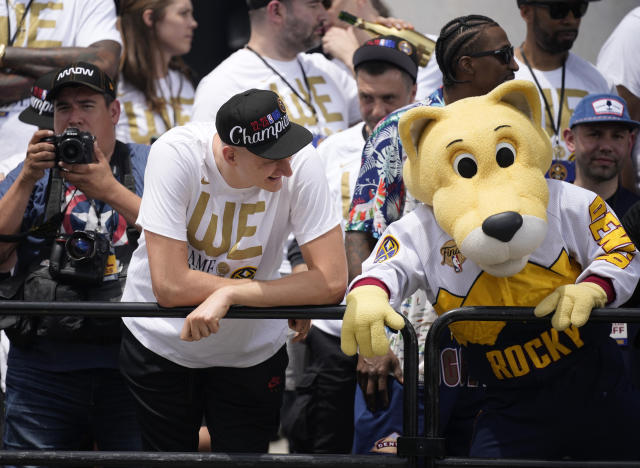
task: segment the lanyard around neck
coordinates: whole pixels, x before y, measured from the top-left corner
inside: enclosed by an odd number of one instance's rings
[[[550,106],[546,98],[542,88],[521,46],[520,49],[523,59],[529,71],[532,76],[542,98],[545,106],[546,112],[550,120],[552,129],[557,143],[559,140],[559,134],[561,127],[561,121],[565,90],[565,81],[566,59],[563,61],[562,68],[561,89],[558,114],[557,123],[554,120]]]
[[[262,55],[248,45],[245,45],[245,48],[253,53],[273,72],[278,76],[297,97],[309,107],[315,117],[316,115],[316,111],[312,103],[312,96],[310,86],[305,71],[300,62],[296,57],[296,60],[301,71],[307,92],[308,100],[301,96],[299,92],[286,80],[284,76],[277,71],[272,65],[268,63]]]

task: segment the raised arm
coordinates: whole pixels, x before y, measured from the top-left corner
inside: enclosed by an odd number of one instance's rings
[[[15,181],[0,200],[0,234],[10,235],[18,233],[32,192],[37,181],[44,176],[45,170],[54,166],[54,148],[51,143],[41,142],[42,138],[54,134],[47,129],[35,132],[29,144],[23,166]],[[3,263],[11,257],[17,245],[16,243],[10,243],[0,242],[0,263]]]
[[[4,56],[0,63],[0,68],[4,69],[0,75],[0,104],[6,104],[27,97],[34,79],[50,71],[76,61],[84,61],[94,63],[107,73],[113,80],[117,76],[121,46],[114,40],[103,40],[94,43],[87,47],[62,47],[42,48],[20,47],[7,47]]]

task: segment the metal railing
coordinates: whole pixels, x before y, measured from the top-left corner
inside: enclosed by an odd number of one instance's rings
[[[425,379],[424,436],[418,436],[418,345],[415,331],[406,318],[402,334],[405,345],[404,356],[403,436],[398,438],[398,456],[363,455],[182,453],[74,451],[0,451],[0,464],[28,465],[33,464],[63,465],[82,464],[108,466],[158,466],[187,467],[196,466],[219,467],[237,467],[258,466],[262,468],[294,466],[307,467],[354,467],[358,466],[393,467],[415,467],[419,457],[423,457],[426,467],[445,467],[602,468],[640,467],[639,461],[568,461],[520,459],[498,459],[446,457],[444,451],[444,441],[439,424],[439,378],[441,371],[439,355],[439,339],[452,323],[465,320],[488,321],[531,321],[533,314],[533,308],[499,307],[466,307],[452,310],[441,316],[431,325],[425,342]],[[0,301],[0,315],[82,315],[90,317],[185,317],[193,308],[163,308],[154,303],[59,302],[55,303]],[[309,306],[304,308],[294,307],[260,308],[232,307],[225,317],[241,319],[288,318],[342,319],[345,306]],[[589,321],[602,322],[640,322],[640,309],[593,309]]]
[[[16,451],[0,450],[0,465],[10,464],[21,465],[43,464],[65,466],[81,464],[107,466],[159,466],[186,467],[196,466],[211,467],[237,467],[258,466],[262,468],[294,466],[298,467],[329,467],[333,468],[362,466],[383,467],[401,467],[415,468],[416,456],[400,457],[373,455],[277,454],[245,454],[209,453],[73,451],[46,451],[32,450]],[[112,318],[125,317],[162,317],[166,318],[185,317],[194,307],[164,308],[153,303],[85,302],[46,302],[0,301],[0,315],[47,315],[59,316],[80,315],[88,317]],[[414,327],[405,319],[405,327],[401,331],[405,345],[404,352],[404,371],[403,432],[406,437],[414,439],[418,432],[417,398],[418,392],[418,345]],[[229,310],[225,318],[246,319],[288,318],[299,319],[342,319],[345,306],[322,306],[255,308],[233,306]]]
[[[448,326],[455,322],[467,320],[482,321],[524,321],[539,320],[550,321],[549,318],[536,319],[533,314],[533,308],[503,307],[465,307],[452,310],[438,317],[429,329],[425,346],[425,369],[430,369],[425,374],[425,415],[424,450],[420,454],[425,456],[425,466],[429,468],[436,466],[441,467],[449,466],[480,467],[521,467],[562,468],[582,467],[595,468],[640,467],[640,461],[562,461],[519,459],[494,459],[451,457],[443,457],[443,451],[438,450],[443,440],[439,422],[439,376],[441,371],[438,348],[438,340],[444,332],[449,332]],[[640,309],[593,309],[589,318],[589,322],[640,322]]]

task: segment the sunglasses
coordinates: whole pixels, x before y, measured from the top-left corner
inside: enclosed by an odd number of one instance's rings
[[[565,19],[570,10],[573,14],[574,18],[578,19],[585,15],[588,8],[588,1],[583,1],[575,3],[549,2],[539,2],[533,1],[527,3],[534,5],[542,6],[548,9],[549,15],[552,19]]]
[[[495,56],[502,64],[506,65],[510,64],[514,56],[514,49],[512,45],[506,46],[499,49],[487,51],[477,52],[478,53],[466,54],[470,57]]]

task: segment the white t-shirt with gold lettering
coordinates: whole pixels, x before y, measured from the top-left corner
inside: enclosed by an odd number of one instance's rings
[[[352,75],[318,53],[301,53],[293,61],[281,61],[264,58],[285,80],[264,64],[257,55],[246,49],[240,49],[231,55],[200,81],[196,90],[193,117],[193,121],[214,121],[218,110],[229,98],[238,93],[252,88],[263,89],[270,89],[278,94],[286,105],[290,119],[311,131],[316,142],[329,135],[348,128],[361,120],[355,80]],[[314,112],[299,96],[313,105]],[[291,90],[286,81],[296,90],[298,96]]]
[[[230,187],[222,177],[214,160],[212,141],[216,131],[213,123],[194,122],[168,131],[152,146],[145,175],[145,189],[137,222],[143,229],[188,243],[188,263],[190,268],[225,277],[270,280],[278,278],[283,245],[291,231],[301,245],[310,242],[340,224],[340,216],[331,199],[321,163],[314,148],[309,144],[292,158],[292,177],[286,178],[280,191],[270,192],[256,187],[237,189]],[[223,319],[218,333],[196,342],[181,341],[179,337],[184,321],[180,318],[124,318],[125,324],[143,345],[157,354],[180,365],[195,368],[218,366],[247,367],[263,362],[277,352],[285,343],[288,329],[286,320],[268,320]],[[128,277],[122,301],[154,302],[144,232],[129,266]]]
[[[170,70],[166,77],[158,79],[156,83],[157,94],[161,97],[163,103],[162,112],[152,112],[145,99],[144,93],[127,81],[121,75],[118,85],[118,98],[121,108],[120,120],[116,126],[116,138],[125,143],[131,143],[150,144],[152,139],[156,139],[169,129],[190,122],[194,98],[194,89],[189,79],[177,70]]]
[[[0,1],[0,43],[8,45],[7,38],[16,38],[12,46],[35,48],[68,47],[86,47],[99,41],[110,40],[121,43],[120,33],[116,27],[116,12],[113,0],[56,0],[32,2],[28,0],[15,0],[8,2]],[[37,128],[19,121],[18,114],[29,105],[29,98],[0,106],[0,140],[3,144],[0,148],[0,160],[20,152],[26,153],[28,142]],[[27,12],[28,3],[32,3]],[[19,32],[15,34],[19,23]]]

